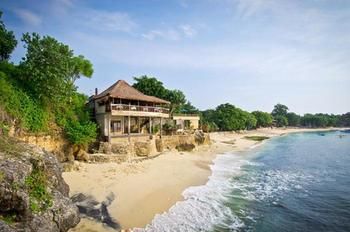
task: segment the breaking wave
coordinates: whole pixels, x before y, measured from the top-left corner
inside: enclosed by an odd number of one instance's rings
[[[206,185],[190,187],[183,192],[184,200],[177,203],[166,212],[165,213],[156,215],[152,222],[143,229],[134,229],[134,231],[210,231],[213,227],[219,223],[232,230],[239,228],[244,226],[243,222],[234,214],[230,208],[224,205],[224,204],[231,192],[230,186],[230,179],[234,176],[239,174],[242,165],[247,164],[246,160],[239,159],[237,155],[229,153],[217,156],[213,165],[211,165],[212,174],[209,178],[209,180]]]

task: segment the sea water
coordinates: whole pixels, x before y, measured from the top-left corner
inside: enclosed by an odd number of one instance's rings
[[[248,152],[235,154],[229,153],[218,155],[211,167],[212,173],[206,185],[188,188],[183,192],[184,200],[171,207],[169,211],[156,216],[151,223],[141,230],[148,231],[261,231],[265,232],[282,231],[350,231],[350,133],[342,131],[328,132],[296,133],[272,139],[264,144],[261,148]]]

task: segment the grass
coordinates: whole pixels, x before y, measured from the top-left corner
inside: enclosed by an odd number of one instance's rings
[[[270,138],[266,136],[245,136],[244,138],[246,139],[255,141],[259,141],[259,142]]]
[[[6,215],[0,215],[0,220],[4,221],[6,224],[10,225],[14,223],[15,221],[16,223],[16,219],[17,215],[15,214],[10,214]]]
[[[30,202],[30,207],[33,213],[39,213],[46,210],[47,209],[52,206],[53,203],[51,194],[47,191],[47,179],[44,172],[40,170],[38,166],[34,164],[33,165],[33,169],[32,173],[28,176],[27,176],[25,180],[25,184],[29,192]]]
[[[17,155],[22,152],[26,151],[26,149],[22,146],[17,143],[19,142],[14,139],[7,136],[0,136],[0,152],[1,152],[7,155]]]

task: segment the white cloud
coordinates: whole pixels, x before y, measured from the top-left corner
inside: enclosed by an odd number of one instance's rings
[[[14,12],[23,22],[32,26],[39,26],[42,22],[42,21],[41,17],[30,11],[25,9],[20,8],[16,8],[15,10],[14,8]]]
[[[76,16],[80,19],[79,23],[97,30],[108,31],[117,31],[130,32],[135,29],[137,25],[130,17],[127,13],[113,11],[111,12],[107,11],[97,10],[86,9]]]
[[[60,17],[66,17],[66,15],[70,9],[72,9],[74,6],[74,0],[52,0],[50,8],[53,13],[54,14]]]
[[[142,37],[149,40],[154,40],[158,38],[164,39],[166,40],[177,41],[184,38],[185,37],[190,38],[194,38],[192,37],[196,36],[197,32],[191,25],[181,25],[174,29],[160,29],[152,30],[146,33],[141,34]]]
[[[237,10],[239,14],[243,17],[248,17],[253,15],[261,11],[273,8],[274,6],[275,8],[275,0],[235,0],[234,2],[237,6]],[[282,0],[277,0],[280,2],[285,2]]]
[[[153,40],[157,38],[160,38],[173,41],[176,41],[180,39],[180,35],[178,31],[172,29],[168,29],[166,30],[152,30],[148,32],[141,35],[144,38],[149,40]]]
[[[239,72],[247,76],[254,76],[260,79],[265,79],[271,81],[279,81],[283,80],[288,81],[302,81],[341,80],[347,79],[350,71],[350,60],[345,58],[349,55],[344,52],[332,52],[328,49],[321,51],[299,48],[291,48],[287,46],[279,46],[275,44],[268,45],[264,44],[253,46],[248,42],[237,45],[227,44],[185,46],[182,44],[175,44],[166,45],[157,43],[145,44],[141,41],[130,40],[130,41],[110,39],[97,36],[85,36],[84,40],[87,46],[95,46],[95,50],[100,52],[94,56],[102,57],[102,60],[108,60],[119,65],[127,65],[131,67],[158,69],[183,70],[202,71]],[[117,52],[109,52],[112,50]]]
[[[185,36],[190,38],[194,37],[197,33],[197,32],[192,26],[188,25],[181,25],[180,28],[183,32]]]

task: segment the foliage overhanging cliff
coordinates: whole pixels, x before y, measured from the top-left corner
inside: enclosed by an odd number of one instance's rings
[[[96,124],[90,120],[88,110],[85,105],[87,100],[87,96],[77,92],[77,88],[73,83],[81,77],[91,77],[93,73],[93,68],[91,62],[80,55],[76,57],[72,50],[66,45],[49,36],[42,37],[35,33],[31,34],[27,33],[23,34],[22,41],[27,52],[18,65],[8,62],[13,50],[17,46],[17,41],[12,31],[8,31],[1,19],[1,11],[0,13],[0,48],[0,110],[10,117],[4,118],[0,121],[0,128],[3,133],[7,133],[11,125],[29,132],[38,133],[42,132],[51,133],[53,128],[60,130],[71,143],[84,146],[95,140],[97,128]]]

